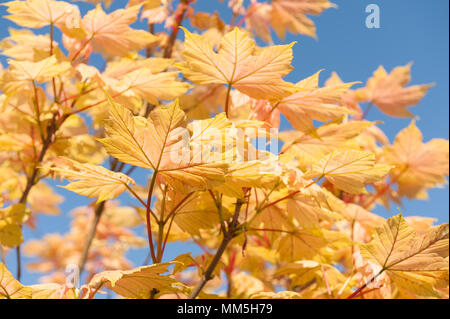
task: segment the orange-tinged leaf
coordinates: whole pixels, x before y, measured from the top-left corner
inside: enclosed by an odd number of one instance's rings
[[[411,64],[407,65],[394,68],[389,75],[381,65],[374,73],[373,77],[368,80],[366,87],[357,91],[357,95],[361,101],[370,101],[386,114],[395,117],[413,117],[407,107],[417,105],[432,85],[416,85],[405,87],[410,81],[410,70]]]
[[[319,15],[324,10],[333,6],[334,5],[327,0],[274,0],[272,3],[272,25],[279,37],[284,38],[287,30],[293,33],[298,33],[307,35],[312,37],[316,37],[316,31],[314,22],[307,17],[306,14]]]
[[[136,21],[141,5],[131,6],[125,9],[119,9],[107,15],[103,10],[99,4],[97,7],[86,14],[82,20],[82,28],[87,32],[86,41],[92,40],[94,50],[108,53],[113,55],[124,56],[131,50],[139,50],[156,41],[157,37],[146,31],[132,29],[129,25]]]
[[[318,78],[320,71],[296,84],[299,90],[295,93],[282,99],[275,104],[273,108],[278,108],[280,112],[284,114],[290,122],[294,128],[300,131],[310,133],[314,132],[313,120],[325,122],[341,117],[348,114],[352,114],[352,111],[345,107],[335,104],[341,101],[342,96],[347,93],[349,89],[354,83],[347,83],[336,85],[328,86],[321,88],[318,87]]]
[[[446,181],[445,176],[449,175],[449,144],[448,140],[440,139],[434,139],[426,143],[422,142],[423,138],[421,133],[413,120],[410,125],[399,133],[396,137],[392,146],[385,146],[383,149],[385,160],[388,164],[396,166],[391,175],[395,178],[399,186],[398,190],[400,195],[412,198],[421,198],[426,189],[437,186]]]

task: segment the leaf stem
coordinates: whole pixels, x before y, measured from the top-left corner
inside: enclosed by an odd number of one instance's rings
[[[370,284],[385,270],[383,269],[382,269],[377,273],[379,274],[374,275],[372,278],[359,288],[356,291],[346,298],[347,299],[352,299],[356,297]]]
[[[155,170],[152,177],[150,184],[147,201],[146,210],[146,222],[148,237],[149,246],[153,263],[156,263],[157,258],[156,258],[152,235],[151,224],[150,212],[151,210],[151,201],[158,171],[156,170]]]
[[[230,83],[229,82],[226,95],[225,106],[225,113],[227,118],[229,118],[229,103],[231,90],[232,84]]]
[[[364,112],[361,117],[361,120],[365,119],[369,113],[372,107],[373,107],[373,103],[370,103],[366,108]]]

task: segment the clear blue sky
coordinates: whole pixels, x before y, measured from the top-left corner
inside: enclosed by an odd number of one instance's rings
[[[417,123],[426,140],[437,137],[448,139],[449,131],[449,70],[449,44],[448,23],[449,2],[445,0],[422,1],[416,0],[333,0],[339,8],[326,10],[321,16],[313,18],[317,27],[318,40],[303,36],[289,35],[284,42],[298,41],[294,48],[294,71],[286,78],[294,83],[324,68],[321,77],[322,83],[335,70],[345,82],[356,81],[365,82],[380,64],[389,71],[396,66],[414,62],[412,69],[412,84],[435,83],[421,103],[410,110],[420,118]],[[62,216],[56,217],[40,216],[37,231],[25,230],[25,239],[39,238],[48,232],[68,232],[70,220],[68,213],[73,207],[88,203],[84,198],[59,188],[56,190],[67,199],[61,206]],[[449,197],[448,185],[441,189],[429,191],[430,201],[405,201],[405,205],[401,209],[404,215],[420,215],[438,218],[439,223],[449,221]],[[371,109],[368,120],[383,120],[381,127],[392,141],[397,132],[409,124],[410,119],[392,119],[385,116],[375,109]],[[365,9],[369,3],[379,4],[381,14],[381,29],[367,29],[365,25],[366,14]],[[198,0],[194,7],[201,11],[218,11],[223,19],[230,19],[230,12],[225,5],[214,0]],[[186,251],[186,246],[177,244],[168,246],[167,260]],[[145,259],[146,251],[132,251],[128,256],[137,267]],[[11,22],[1,18],[0,38],[7,36],[7,29],[15,26]],[[38,275],[25,272],[23,279],[24,284],[36,283]],[[377,209],[378,213],[387,217],[398,213],[398,208],[394,205],[389,213],[381,208]],[[8,266],[15,274],[15,253],[10,253],[7,259]],[[83,13],[94,6],[81,2],[76,2]],[[125,1],[116,0],[111,9],[117,8],[124,5]],[[145,182],[145,175],[135,174],[135,178],[140,182]],[[5,8],[0,6],[0,16],[5,16]],[[6,59],[1,56],[0,61],[5,67]],[[288,124],[283,120],[281,128],[286,128]],[[146,235],[143,229],[139,229],[140,234]],[[49,32],[45,28],[40,32]],[[275,42],[280,43],[275,35]],[[138,22],[136,26],[144,26]],[[124,204],[129,200],[125,197]]]

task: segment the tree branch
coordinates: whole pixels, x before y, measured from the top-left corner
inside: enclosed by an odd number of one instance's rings
[[[228,245],[234,237],[237,227],[238,223],[238,219],[241,208],[244,202],[240,199],[238,199],[235,206],[235,212],[226,232],[224,232],[224,236],[221,243],[214,256],[210,264],[207,269],[203,275],[201,280],[195,287],[191,293],[188,299],[195,299],[209,280],[210,280],[214,277],[212,275],[216,267],[220,260]]]

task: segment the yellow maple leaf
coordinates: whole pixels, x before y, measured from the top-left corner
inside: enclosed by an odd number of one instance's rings
[[[174,217],[174,221],[180,229],[190,234],[197,235],[199,236],[202,229],[210,229],[219,224],[219,215],[215,204],[208,192],[196,192],[181,204],[180,203],[184,196],[175,192],[168,194],[169,199],[166,204],[166,210],[170,212],[173,210]]]
[[[317,275],[317,270],[321,270],[320,269],[321,264],[319,262],[311,260],[300,260],[287,264],[281,267],[275,272],[275,276],[289,275],[290,279],[294,279],[293,285],[304,285],[316,279]]]
[[[33,285],[26,287],[31,289],[31,299],[78,299],[74,289],[67,289],[67,286],[55,283],[45,283],[43,284],[39,284]]]
[[[275,274],[277,276],[289,276],[290,284],[291,287],[296,287],[300,288],[304,287],[303,290],[314,284],[314,292],[318,293],[322,290],[321,287],[325,288],[330,292],[326,292],[326,294],[335,292],[338,293],[342,293],[341,289],[343,286],[346,280],[345,276],[334,267],[328,264],[322,264],[312,260],[299,260],[285,265],[278,269]]]
[[[2,83],[2,87],[3,91],[8,93],[22,89],[25,86],[30,87],[33,82],[40,83],[49,81],[54,77],[70,70],[70,63],[64,62],[59,63],[54,55],[37,62],[23,61],[17,61],[13,60],[9,61],[10,69],[3,74]]]
[[[57,172],[60,176],[74,182],[63,187],[78,194],[90,197],[97,197],[99,202],[117,197],[127,189],[129,184],[133,185],[135,183],[133,179],[122,173],[111,171],[103,167],[90,164],[84,164],[71,160],[66,162],[69,164],[60,168],[56,167],[49,167],[50,170]]]
[[[390,171],[391,165],[375,164],[375,154],[363,151],[350,150],[341,152],[336,151],[324,157],[318,162],[312,165],[312,168],[305,174],[304,178],[324,177],[330,182],[341,189],[350,193],[357,194],[366,193],[364,185],[368,183],[372,183],[378,181]]]
[[[49,25],[55,25],[70,36],[80,37],[85,36],[80,24],[81,19],[79,10],[77,6],[63,1],[45,0],[26,0],[24,1],[13,1],[2,4],[8,7],[7,10],[11,15],[5,17],[21,26],[32,28],[40,28]]]
[[[176,81],[179,72],[163,72],[155,74],[148,68],[142,68],[129,73],[119,82],[118,86],[128,87],[140,97],[155,105],[159,104],[159,100],[172,100],[184,94],[189,89],[190,85],[184,82]]]
[[[179,191],[187,193],[192,190],[207,189],[222,183],[228,166],[221,158],[219,160],[204,155],[198,150],[191,150],[190,146],[191,140],[188,129],[181,127],[185,120],[185,114],[180,108],[177,100],[166,107],[158,107],[151,112],[148,119],[141,117],[133,117],[130,111],[112,101],[108,96],[111,108],[110,117],[105,127],[107,137],[101,140],[109,154],[126,163],[145,168],[151,168],[166,182]]]
[[[23,286],[19,281],[15,280],[11,273],[9,271],[4,264],[0,262],[0,297],[8,299],[31,299],[32,289],[28,287]]]
[[[22,233],[21,226],[28,218],[31,212],[27,208],[24,204],[15,204],[0,210],[0,244],[11,248],[16,246],[23,242],[23,237]]]
[[[333,212],[326,208],[321,206],[315,194],[308,192],[308,190],[304,191],[293,196],[287,200],[287,210],[290,215],[295,218],[300,226],[306,229],[320,228],[319,222],[325,220],[331,222],[338,219],[343,218],[338,214]]]
[[[380,267],[378,275],[386,272],[392,282],[401,288],[423,297],[436,297],[435,287],[441,285],[448,285],[448,276],[449,266],[448,262],[449,248],[449,223],[434,227],[421,235],[416,234],[416,232],[400,214],[392,218],[389,218],[384,225],[376,229],[373,239],[370,243],[361,245],[361,254],[366,260],[374,262]]]
[[[268,189],[273,188],[275,184],[279,181],[280,172],[276,170],[276,164],[270,161],[263,161],[255,160],[253,161],[232,163],[229,168],[227,173],[225,176],[225,183],[218,186],[216,189],[222,193],[229,196],[241,198],[245,195],[242,190],[243,187],[254,188],[263,188]]]
[[[274,46],[260,49],[256,47],[255,43],[244,30],[236,28],[222,37],[217,54],[213,49],[213,45],[203,36],[194,34],[185,29],[185,48],[183,52],[186,62],[176,64],[186,77],[195,83],[202,84],[218,83],[227,84],[254,98],[263,99],[273,99],[286,96],[295,90],[295,86],[281,79],[293,69],[290,65],[292,58],[292,48],[293,44]]]
[[[148,299],[153,289],[169,291],[177,291],[172,286],[178,282],[167,275],[160,275],[168,271],[168,267],[174,263],[162,263],[139,267],[131,270],[123,271],[118,270],[114,271],[106,271],[96,274],[90,281],[88,285],[89,289],[99,288],[103,286],[108,288],[120,295],[127,298]]]
[[[22,30],[9,29],[10,36],[4,39],[0,43],[0,47],[3,55],[13,58],[15,60],[21,60],[36,61],[36,51],[47,52],[48,57],[50,50],[50,37],[47,35],[36,35],[28,29]],[[53,44],[55,48],[57,45],[55,41]]]

